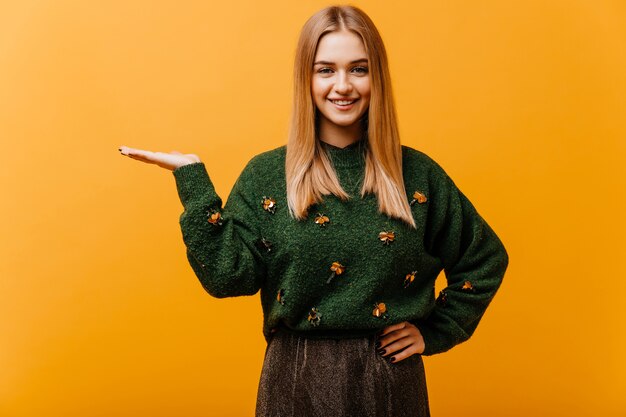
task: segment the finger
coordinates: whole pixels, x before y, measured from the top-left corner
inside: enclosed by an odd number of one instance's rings
[[[383,356],[387,356],[415,342],[414,338],[407,335],[403,336],[405,337],[401,337],[392,341],[386,345],[381,345],[381,348],[377,351]]]
[[[120,146],[119,149],[121,153],[127,156],[136,155],[134,156],[139,156],[148,157],[152,152],[130,147],[124,146]]]
[[[390,345],[397,340],[407,337],[415,338],[419,339],[421,336],[418,329],[413,326],[408,325],[400,329],[394,330],[377,339],[376,347],[377,349],[389,346]]]
[[[381,348],[387,346],[397,340],[405,337],[411,335],[411,330],[404,328],[395,330],[378,339],[377,347]]]
[[[406,326],[406,322],[402,322],[394,325],[391,325],[383,329],[378,335],[379,338],[395,330],[404,328]]]
[[[162,154],[162,152],[154,152],[147,150],[140,149],[134,148],[129,148],[127,147],[128,154],[131,155],[138,156],[151,160],[158,154]]]
[[[153,163],[153,161],[147,158],[140,155],[132,154],[128,154],[127,156],[133,159],[139,160],[144,162]]]
[[[395,354],[389,358],[389,362],[396,363],[409,357],[414,354],[418,353],[418,351],[415,345],[415,344],[408,346],[407,348],[396,354]]]

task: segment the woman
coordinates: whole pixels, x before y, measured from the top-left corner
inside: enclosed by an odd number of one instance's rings
[[[200,159],[193,154],[151,152],[125,147],[119,148],[124,155],[172,170],[183,207],[180,223],[190,265],[208,293],[218,298],[260,293],[264,316],[263,334],[268,342],[258,392],[256,416],[429,416],[429,406],[422,356],[444,352],[469,338],[501,284],[509,257],[501,241],[441,167],[424,153],[400,144],[385,47],[370,18],[355,6],[327,7],[311,17],[302,28],[295,59],[293,112],[288,144],[252,157],[237,180],[224,207]],[[448,285],[435,299],[434,281],[444,268]]]

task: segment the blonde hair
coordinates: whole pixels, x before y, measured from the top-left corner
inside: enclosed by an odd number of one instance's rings
[[[308,19],[301,31],[296,51],[294,67],[294,96],[286,154],[286,184],[289,212],[294,219],[303,220],[307,218],[309,207],[323,200],[323,195],[333,194],[345,202],[350,197],[341,186],[331,162],[319,140],[316,128],[316,108],[310,92],[315,54],[320,38],[327,33],[342,30],[350,30],[362,38],[367,55],[370,71],[371,95],[369,107],[362,123],[366,135],[365,174],[360,196],[364,197],[368,193],[374,193],[377,197],[379,212],[400,219],[412,227],[416,227],[408,201],[402,174],[402,155],[386,51],[381,37],[371,19],[361,10],[353,6],[332,6],[321,10]]]

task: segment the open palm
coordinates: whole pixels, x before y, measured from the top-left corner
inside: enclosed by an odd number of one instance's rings
[[[193,163],[201,162],[200,158],[194,154],[183,154],[177,151],[172,151],[168,153],[160,152],[155,152],[133,148],[125,146],[120,146],[119,150],[121,154],[137,160],[152,164],[154,164],[172,171],[181,166]]]

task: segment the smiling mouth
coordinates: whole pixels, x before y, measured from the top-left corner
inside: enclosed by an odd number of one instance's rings
[[[352,104],[359,100],[358,99],[350,100],[333,100],[329,99],[332,103],[341,106],[347,106]]]

